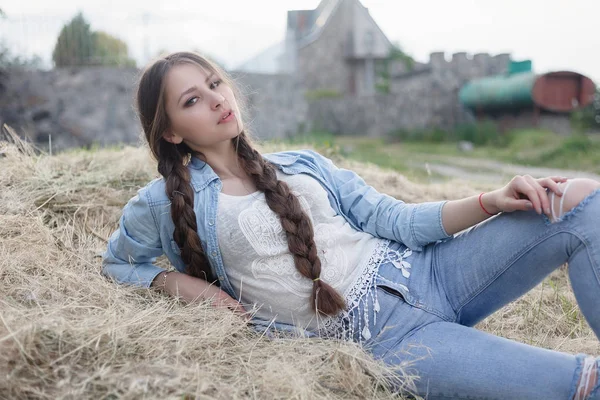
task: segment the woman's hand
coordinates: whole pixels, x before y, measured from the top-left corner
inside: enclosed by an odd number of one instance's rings
[[[501,188],[483,195],[482,200],[486,208],[490,213],[505,212],[510,212],[518,210],[528,210],[533,209],[539,214],[544,213],[549,217],[551,212],[547,189],[555,193],[559,196],[563,195],[558,183],[565,182],[568,178],[556,176],[536,179],[528,175],[521,176],[517,174],[508,184]]]
[[[219,291],[209,298],[207,297],[212,307],[219,308],[226,308],[249,321],[250,318],[246,311],[241,304],[241,303],[234,299],[225,292],[219,288]]]
[[[226,308],[247,320],[251,319],[241,304],[215,285],[210,284],[206,281],[189,275],[177,272],[171,272],[167,275],[166,282],[164,278],[165,271],[158,275],[153,284],[159,285],[164,281],[165,285],[163,289],[170,294],[178,297],[187,303],[191,303],[201,301],[208,301],[211,306],[217,308]]]

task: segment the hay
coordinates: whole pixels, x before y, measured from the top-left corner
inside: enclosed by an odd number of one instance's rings
[[[211,308],[206,304],[184,305],[156,291],[115,285],[101,275],[101,254],[109,236],[116,227],[122,207],[138,188],[156,176],[155,168],[145,149],[129,147],[120,150],[74,151],[52,156],[38,154],[8,131],[8,141],[0,142],[0,373],[0,398],[37,399],[101,398],[105,399],[166,398],[234,399],[239,398],[336,399],[391,398],[385,379],[391,372],[354,344],[312,339],[267,339],[246,326],[232,313]],[[598,345],[576,309],[563,271],[553,275],[553,290],[537,288],[529,295],[482,323],[483,328],[493,333],[560,350],[598,352]],[[461,197],[476,192],[465,183],[442,185],[417,185],[396,174],[367,165],[342,161],[343,165],[360,171],[367,181],[383,191],[408,201]]]

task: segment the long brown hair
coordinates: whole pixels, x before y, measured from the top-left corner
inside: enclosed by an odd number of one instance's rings
[[[236,99],[240,98],[231,80],[223,70],[198,54],[187,52],[179,52],[157,59],[144,70],[139,80],[136,100],[138,115],[147,141],[153,155],[158,160],[158,170],[166,182],[166,192],[171,201],[171,216],[175,226],[173,237],[179,247],[188,274],[213,282],[215,280],[197,232],[197,226],[194,208],[194,197],[190,182],[190,172],[185,162],[189,156],[198,156],[186,143],[174,144],[165,140],[162,135],[169,127],[170,122],[165,109],[165,76],[173,66],[186,63],[196,65],[218,76],[236,92]],[[275,167],[264,159],[252,145],[250,138],[243,131],[231,141],[240,159],[240,164],[259,190],[264,192],[267,204],[279,217],[283,228],[286,233],[289,249],[294,258],[295,266],[302,275],[313,281],[312,299],[311,304],[314,311],[327,315],[334,315],[346,307],[341,295],[332,287],[320,279],[321,269],[321,262],[318,256],[313,227],[309,218],[303,210],[297,197],[292,193],[286,183],[277,179]]]

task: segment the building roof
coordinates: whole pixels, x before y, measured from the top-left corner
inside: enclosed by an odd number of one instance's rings
[[[307,45],[317,39],[335,12],[338,7],[344,0],[322,0],[316,9],[312,10],[296,10],[288,11],[288,31],[293,31],[296,39],[300,47]]]
[[[322,0],[315,10],[290,10],[287,14],[287,26],[286,39],[268,48],[239,66],[238,69],[249,72],[270,73],[290,72],[290,66],[294,64],[295,49],[305,47],[318,39],[342,3],[346,1],[354,1],[358,6],[358,13],[364,13],[373,23],[378,35],[384,39],[388,46],[392,47],[392,44],[369,14],[367,9],[357,0]],[[356,41],[352,35],[349,45],[354,48]],[[354,49],[350,51],[360,58],[360,51]]]

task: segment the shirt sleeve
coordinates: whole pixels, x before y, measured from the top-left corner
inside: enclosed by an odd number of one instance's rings
[[[102,270],[103,274],[114,279],[119,283],[145,287],[149,287],[156,276],[165,269],[154,265],[155,259],[163,253],[159,232],[153,211],[150,207],[149,192],[144,188],[139,190],[137,195],[130,199],[124,208],[119,221],[119,227],[110,237],[106,250],[103,254],[103,265]]]
[[[355,227],[374,236],[403,243],[412,250],[419,251],[427,244],[450,237],[445,230],[442,223],[442,208],[447,201],[428,202],[408,204],[391,196],[379,192],[371,186],[367,185],[359,175],[348,169],[339,168],[329,159],[315,152],[309,150],[321,166],[324,178],[332,184],[333,189],[336,193],[341,210]]]

